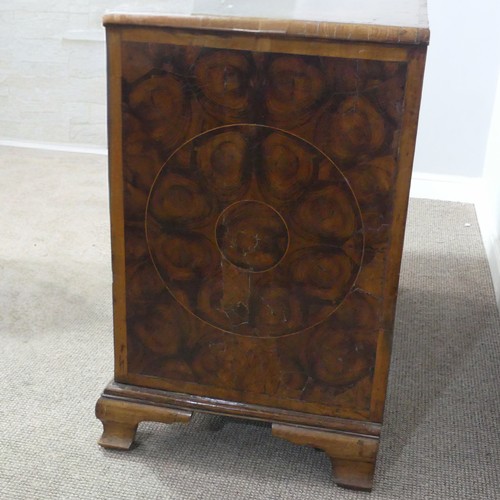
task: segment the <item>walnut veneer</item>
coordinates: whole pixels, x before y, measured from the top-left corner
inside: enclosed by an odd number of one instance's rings
[[[110,178],[114,287],[115,378],[97,403],[97,414],[104,426],[102,446],[129,449],[140,421],[187,422],[194,410],[271,421],[274,435],[324,450],[331,458],[335,482],[345,487],[371,489],[384,405],[400,262],[426,46],[428,33],[420,29],[414,40],[397,43],[380,28],[381,40],[366,41],[367,31],[353,25],[350,37],[344,24],[337,37],[332,22],[320,37],[311,30],[283,32],[239,30],[237,18],[163,17],[161,21],[131,16],[109,16],[106,21],[108,42]]]

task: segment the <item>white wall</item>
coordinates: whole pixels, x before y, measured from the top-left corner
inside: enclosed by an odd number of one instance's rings
[[[476,207],[481,228],[486,251],[490,265],[497,298],[497,302],[500,310],[500,67],[497,76],[496,99],[492,108],[492,118],[491,125],[486,153],[486,158],[483,179],[483,190],[476,204]],[[500,43],[497,51],[500,53]]]
[[[500,0],[428,0],[429,19],[431,30],[431,40],[428,52],[414,168],[416,172],[473,177],[481,177],[484,166],[486,146],[496,88],[496,77],[499,63],[500,17]]]
[[[0,139],[5,140],[74,144],[83,144],[95,147],[104,147],[106,142],[106,102],[104,33],[100,25],[103,12],[114,1],[100,2],[93,0],[15,0],[0,2]]]

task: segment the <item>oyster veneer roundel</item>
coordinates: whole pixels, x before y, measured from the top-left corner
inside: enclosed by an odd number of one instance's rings
[[[207,112],[225,123],[232,122],[245,115],[248,111],[251,74],[251,67],[249,59],[243,54],[232,51],[222,51],[209,51],[200,55],[194,68],[194,76],[199,92],[199,98],[202,105]]]
[[[277,337],[297,333],[321,323],[330,317],[353,288],[362,262],[364,242],[361,217],[357,201],[347,181],[336,165],[319,150],[299,137],[271,127],[251,124],[216,128],[197,136],[177,150],[165,163],[152,186],[146,211],[146,233],[150,255],[158,273],[169,292],[194,317],[222,331],[252,337]],[[189,165],[177,163],[180,156],[191,158]]]
[[[317,67],[304,61],[300,56],[280,56],[273,60],[269,67],[269,81],[265,93],[265,104],[271,120],[275,125],[294,126],[309,120],[310,113],[314,111],[324,95],[326,84],[325,77]]]
[[[367,98],[355,95],[345,98],[334,112],[327,111],[319,121],[316,137],[318,143],[333,159],[341,161],[352,161],[363,156],[376,154],[382,146],[386,138],[386,125],[383,117]]]
[[[184,136],[190,120],[187,110],[188,104],[182,81],[177,77],[170,75],[164,76],[153,76],[134,85],[130,92],[128,99],[131,111],[138,116],[142,123],[146,123],[148,136],[154,140],[163,140],[168,147],[177,147]]]
[[[200,170],[204,180],[208,185],[208,190],[225,202],[231,202],[240,199],[245,193],[249,187],[250,173],[249,168],[245,163],[248,158],[247,144],[243,135],[236,131],[226,131],[216,135],[209,141],[200,144],[197,156],[197,166]]]

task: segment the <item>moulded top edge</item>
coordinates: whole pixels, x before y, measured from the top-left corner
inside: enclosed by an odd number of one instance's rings
[[[186,8],[174,13],[167,13],[161,10],[153,11],[148,8],[146,11],[126,9],[106,13],[103,19],[104,26],[114,25],[145,26],[186,29],[193,29],[267,35],[275,35],[369,42],[405,44],[427,44],[429,40],[429,33],[426,10],[420,11],[413,24],[399,24],[395,21],[404,18],[376,16],[368,18],[366,14],[362,16],[331,15],[325,14],[321,16],[323,20],[307,19],[315,16],[303,10],[295,10],[294,17],[251,17],[244,15],[225,15],[194,13]],[[390,22],[392,18],[393,24],[382,23],[383,19]],[[348,18],[362,22],[347,22]],[[353,0],[354,3],[360,3],[366,0]],[[295,18],[302,13],[305,19]],[[382,3],[392,2],[395,0],[383,0]]]

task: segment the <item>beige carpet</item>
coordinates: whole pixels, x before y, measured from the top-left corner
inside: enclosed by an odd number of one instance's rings
[[[129,453],[104,451],[95,444],[102,430],[94,415],[94,404],[105,384],[112,378],[111,284],[106,170],[104,158],[3,149],[0,159],[0,382],[0,499],[341,499],[500,500],[500,321],[473,207],[469,205],[417,200],[411,203],[401,283],[389,395],[373,494],[345,491],[332,484],[328,459],[321,453],[271,437],[270,429],[264,425],[199,415],[188,425],[141,424],[137,437],[139,445]]]

